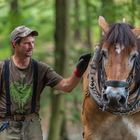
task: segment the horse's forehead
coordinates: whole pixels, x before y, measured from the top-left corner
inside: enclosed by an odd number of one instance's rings
[[[119,44],[117,44],[113,47],[115,47],[115,50],[119,55],[121,52],[124,48],[124,46]]]
[[[136,50],[136,47],[127,47],[118,43],[113,45],[109,45],[106,43],[104,43],[102,47],[102,49],[108,51],[110,54],[110,51],[112,55],[113,52],[117,54],[121,54],[122,51],[123,51],[122,55],[123,54],[125,53],[126,54],[128,54],[133,51]]]

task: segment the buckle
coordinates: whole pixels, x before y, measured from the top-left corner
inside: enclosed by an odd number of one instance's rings
[[[26,117],[24,115],[22,116],[21,117],[21,121],[24,121]]]
[[[15,121],[23,121],[27,118],[23,115],[14,115],[13,118]]]

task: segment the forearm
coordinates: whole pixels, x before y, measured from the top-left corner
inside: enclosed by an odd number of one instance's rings
[[[76,77],[74,73],[72,73],[72,74],[69,78],[61,80],[55,87],[55,89],[60,90],[66,92],[70,92],[76,87],[79,82],[81,78],[80,77]]]

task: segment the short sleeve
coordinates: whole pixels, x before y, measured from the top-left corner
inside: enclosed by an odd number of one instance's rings
[[[44,63],[40,62],[39,63],[40,67],[39,65],[39,74],[43,79],[43,81],[46,87],[47,86],[54,87],[56,85],[63,79],[63,77],[59,75],[59,74],[55,72],[53,68],[52,68],[48,65]]]

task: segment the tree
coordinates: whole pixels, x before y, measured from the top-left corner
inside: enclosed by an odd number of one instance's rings
[[[9,17],[10,21],[9,19],[11,27],[9,28],[12,29],[14,28],[21,23],[21,20],[22,18],[20,13],[18,0],[10,0],[9,6],[10,5],[9,13]]]
[[[116,6],[114,0],[101,0],[101,15],[105,17],[109,23],[113,23],[112,22],[114,23],[116,20]]]
[[[56,16],[55,25],[55,70],[60,74],[63,76],[65,75],[66,65],[67,47],[66,49],[67,44],[68,28],[68,19],[67,21],[68,13],[68,0],[56,0],[55,3],[55,12]],[[52,95],[51,99],[52,103],[52,107],[51,108],[52,112],[50,120],[50,125],[48,139],[51,140],[61,140],[64,138],[61,138],[61,128],[63,127],[65,116],[65,104],[64,95],[58,94],[59,95],[50,94]],[[68,138],[66,136],[65,140]]]
[[[81,37],[80,26],[80,7],[79,3],[80,5],[79,0],[74,0],[74,7],[75,5],[74,15],[75,19],[74,20],[75,24],[75,28],[74,37],[76,41],[80,41]]]
[[[18,0],[10,0],[9,6],[10,4],[9,14],[10,28],[9,27],[10,31],[12,30],[21,23],[21,15],[19,9],[19,5]],[[13,49],[11,46],[11,51],[13,54]]]
[[[85,0],[85,6],[86,20],[86,45],[90,48],[92,48],[91,33],[91,16],[90,7],[91,9],[90,5],[90,1],[89,0]]]

